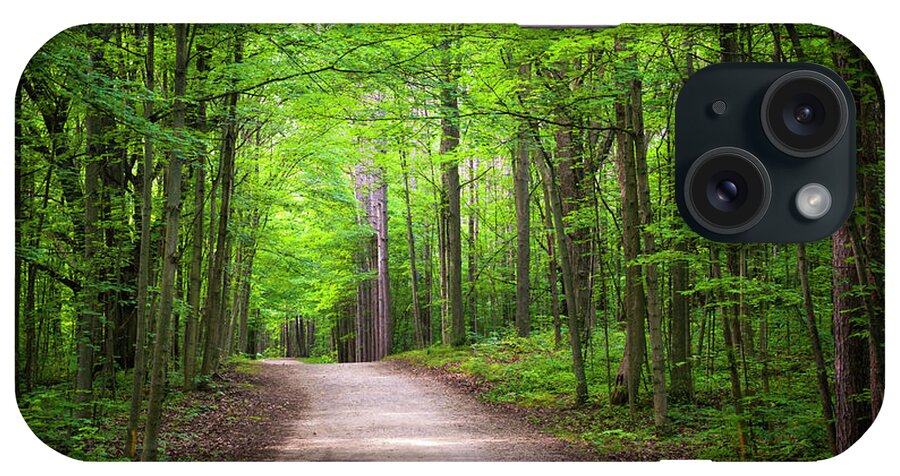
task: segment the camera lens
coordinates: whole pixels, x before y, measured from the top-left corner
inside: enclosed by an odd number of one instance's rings
[[[764,216],[770,202],[772,186],[766,169],[756,157],[742,149],[730,147],[721,147],[706,152],[693,163],[686,175],[684,197],[689,212],[701,226],[719,234],[733,234],[742,232],[755,225]]]
[[[771,84],[762,101],[761,119],[764,130],[770,141],[780,150],[792,156],[805,158],[818,156],[830,150],[842,137],[847,127],[849,116],[846,98],[834,81],[824,74],[807,70],[799,70],[783,75]]]
[[[739,190],[734,182],[726,179],[719,182],[716,186],[716,196],[719,201],[725,203],[732,203],[737,199]]]
[[[805,104],[801,104],[795,108],[794,113],[794,119],[798,122],[802,124],[808,124],[812,122],[815,118],[815,114],[814,109],[810,106]]]
[[[742,206],[749,195],[749,187],[747,182],[741,174],[729,168],[725,168],[716,171],[705,180],[706,201],[715,209],[722,212],[732,212],[738,209]]]

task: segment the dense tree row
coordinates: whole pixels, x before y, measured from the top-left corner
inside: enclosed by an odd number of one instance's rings
[[[523,29],[515,26],[229,25],[89,25],[64,31],[39,50],[23,73],[16,96],[16,389],[21,396],[61,380],[72,381],[80,418],[96,418],[95,400],[118,394],[116,374],[132,373],[131,412],[126,444],[129,454],[155,460],[165,385],[182,385],[187,391],[208,383],[229,355],[331,356],[340,361],[378,360],[393,351],[543,335],[571,353],[575,406],[594,400],[627,405],[636,414],[651,406],[657,428],[667,427],[669,407],[722,398],[733,413],[739,457],[753,457],[759,433],[781,423],[767,416],[767,406],[790,394],[818,400],[817,438],[837,454],[857,440],[880,410],[884,384],[884,141],[882,89],[868,60],[846,38],[816,27],[787,25],[623,26],[612,29]],[[674,202],[673,108],[679,87],[696,69],[721,61],[810,61],[833,67],[852,85],[858,111],[859,197],[855,215],[829,240],[801,245],[721,245],[701,239],[683,224]]]

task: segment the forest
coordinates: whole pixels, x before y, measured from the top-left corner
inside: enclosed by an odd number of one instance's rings
[[[830,30],[806,24],[626,25],[606,28],[525,28],[513,25],[96,24],[69,28],[48,41],[29,61],[15,94],[15,387],[21,413],[37,436],[60,453],[89,460],[167,460],[166,408],[177,397],[216,389],[223,371],[238,362],[284,357],[330,362],[365,362],[399,358],[477,376],[492,384],[488,398],[533,407],[576,409],[585,420],[606,414],[617,428],[591,432],[577,425],[564,431],[600,447],[639,435],[660,442],[683,441],[688,427],[699,449],[689,456],[737,460],[811,460],[841,453],[858,440],[878,414],[884,394],[884,104],[882,87],[869,60],[849,40]],[[687,227],[676,208],[674,178],[674,106],[680,87],[693,72],[716,62],[813,62],[837,70],[853,91],[857,118],[857,205],[850,219],[831,238],[811,243],[720,244],[702,238]]]

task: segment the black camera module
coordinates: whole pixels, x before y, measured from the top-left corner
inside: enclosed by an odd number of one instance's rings
[[[717,233],[728,235],[742,232],[755,225],[765,214],[771,199],[771,181],[767,172],[761,161],[752,154],[743,149],[731,147],[720,147],[706,152],[698,158],[687,172],[684,190],[685,201],[690,214],[706,228]]]
[[[786,74],[775,80],[767,90],[762,101],[761,120],[764,131],[773,145],[783,152],[794,157],[807,158],[818,156],[832,149],[841,138],[846,130],[849,117],[847,101],[837,84],[829,77],[819,72],[808,70],[797,70]]]
[[[814,242],[835,232],[847,219],[854,207],[856,175],[856,108],[850,89],[837,73],[820,64],[783,63],[727,63],[711,65],[693,74],[680,90],[675,113],[675,198],[681,215],[690,228],[705,238],[721,242],[744,243]]]

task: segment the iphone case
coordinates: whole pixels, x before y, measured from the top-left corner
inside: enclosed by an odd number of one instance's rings
[[[884,396],[884,107],[882,86],[867,57],[846,38],[826,28],[804,24],[628,25],[597,27],[482,25],[97,24],[69,28],[50,40],[30,59],[15,93],[16,389],[20,412],[37,437],[59,453],[85,460],[627,460],[691,459],[780,461],[827,459],[854,444],[877,416]],[[736,62],[811,63],[830,69],[849,86],[855,110],[856,198],[852,216],[829,238],[807,243],[716,243],[689,229],[676,204],[675,105],[681,88],[694,73],[710,65]]]

